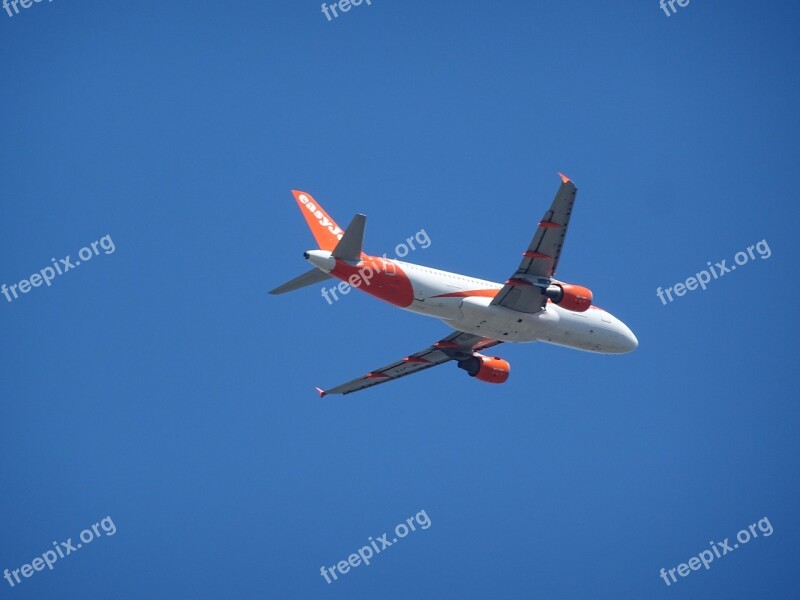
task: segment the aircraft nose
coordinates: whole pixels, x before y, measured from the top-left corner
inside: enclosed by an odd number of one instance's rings
[[[635,350],[638,346],[638,340],[634,333],[625,325],[625,331],[623,335],[625,342],[625,348],[624,352],[631,352]]]

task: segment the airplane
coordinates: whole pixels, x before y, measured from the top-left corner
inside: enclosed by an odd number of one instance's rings
[[[362,249],[366,219],[364,214],[356,214],[347,228],[343,231],[309,193],[291,190],[319,247],[305,252],[302,256],[314,266],[311,270],[272,290],[270,294],[281,294],[335,278],[386,302],[412,312],[439,319],[455,330],[452,334],[419,351],[353,380],[326,390],[316,388],[320,396],[352,393],[451,361],[479,381],[496,384],[504,383],[510,375],[510,364],[500,357],[483,355],[483,351],[505,342],[521,343],[542,342],[602,354],[630,353],[638,347],[638,339],[624,323],[606,311],[594,305],[592,292],[588,288],[554,279],[578,188],[568,177],[559,173],[562,181],[550,208],[544,215],[515,272],[503,284],[396,260],[365,254]]]

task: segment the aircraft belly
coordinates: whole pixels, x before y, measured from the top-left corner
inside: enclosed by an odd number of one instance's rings
[[[610,329],[610,325],[600,317],[608,315],[604,311],[592,309],[583,313],[573,312],[555,306],[551,310],[559,312],[561,317],[557,327],[547,328],[540,333],[540,340],[547,343],[591,352],[604,353],[609,352],[609,344],[613,342],[617,334]]]
[[[434,299],[428,298],[415,298],[408,310],[416,313],[445,320],[461,319],[463,315],[460,308],[461,302],[461,298],[438,298]]]
[[[460,319],[448,321],[449,325],[459,330],[489,338],[510,342],[532,342],[539,339],[540,333],[558,321],[558,316],[555,312],[547,311],[531,314],[518,312],[498,305],[491,305],[491,298],[483,298],[471,297],[464,299],[461,305],[461,311],[463,315]]]

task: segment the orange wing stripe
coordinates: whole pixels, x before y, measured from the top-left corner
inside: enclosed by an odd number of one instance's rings
[[[525,286],[530,287],[533,285],[529,282],[524,280],[512,278],[506,281],[506,285]]]
[[[434,344],[434,347],[442,349],[455,349],[460,348],[462,347],[458,344],[451,342],[439,341]]]
[[[367,378],[389,378],[390,376],[380,372],[371,372],[366,375]]]
[[[458,297],[487,297],[494,298],[500,290],[498,289],[483,289],[479,290],[472,290],[448,293],[432,296],[435,298]]]

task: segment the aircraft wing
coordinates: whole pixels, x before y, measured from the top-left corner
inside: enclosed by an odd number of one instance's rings
[[[403,359],[371,372],[364,376],[327,390],[317,389],[321,397],[330,394],[347,394],[419,372],[426,369],[454,360],[461,360],[471,357],[473,353],[502,343],[501,341],[461,332],[454,333],[426,348]]]
[[[577,189],[569,178],[561,174],[562,182],[549,210],[545,213],[531,242],[517,270],[493,299],[491,304],[504,306],[510,309],[526,313],[536,313],[543,309],[547,301],[544,291],[555,274],[568,227]]]

